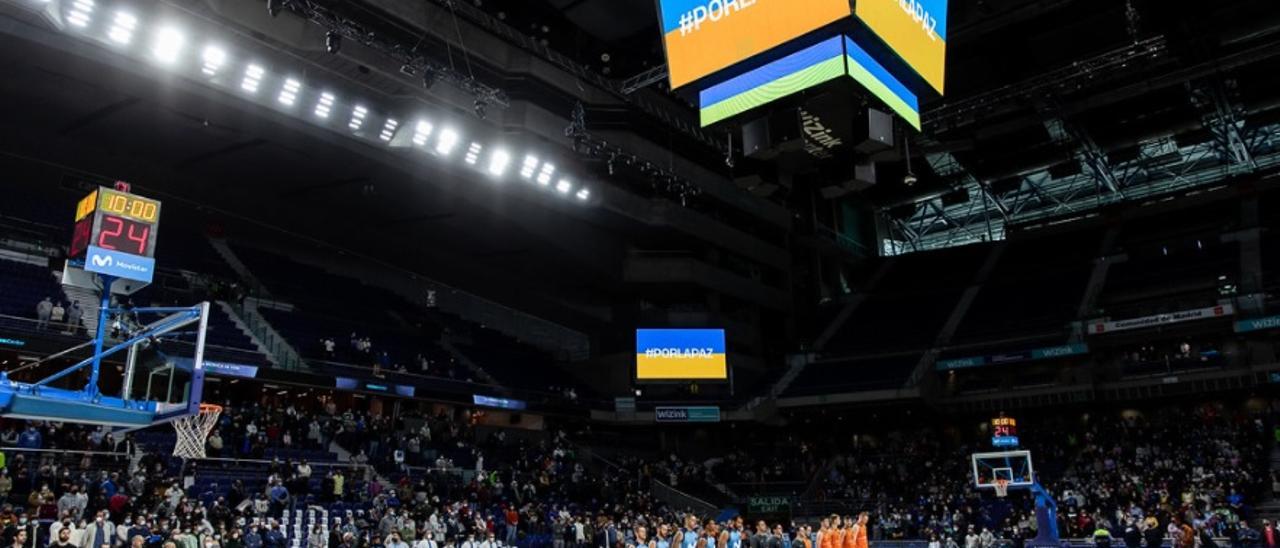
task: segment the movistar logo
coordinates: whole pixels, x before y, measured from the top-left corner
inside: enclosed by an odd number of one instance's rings
[[[109,255],[104,255],[94,254],[91,259],[94,265],[98,267],[108,267],[113,266],[114,262],[113,258]]]

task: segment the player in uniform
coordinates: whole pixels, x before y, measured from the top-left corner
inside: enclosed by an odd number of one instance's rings
[[[869,514],[865,511],[859,513],[855,522],[853,539],[852,544],[852,548],[868,548],[868,530]]]
[[[842,538],[841,548],[854,548],[854,544],[858,529],[858,525],[852,516],[845,516],[844,521],[845,527]]]
[[[672,544],[672,540],[670,536],[670,528],[665,522],[658,525],[656,537],[653,541],[653,548],[671,548]]]
[[[743,540],[743,528],[744,526],[743,519],[740,515],[727,524],[727,530],[725,534],[727,537],[725,544],[726,548],[742,548]]]
[[[819,541],[819,548],[838,548],[834,543],[838,534],[839,524],[839,516],[833,515],[823,520],[823,529]]]
[[[685,525],[683,530],[677,532],[675,541],[679,548],[697,548],[699,541],[699,533],[697,525],[697,518],[691,514],[685,517]]]
[[[651,541],[648,536],[646,527],[642,525],[636,525],[633,531],[633,537],[632,541],[627,543],[627,548],[653,548]]]
[[[724,543],[725,539],[722,535],[718,523],[713,519],[707,521],[703,528],[703,534],[698,543],[697,548],[725,548]]]

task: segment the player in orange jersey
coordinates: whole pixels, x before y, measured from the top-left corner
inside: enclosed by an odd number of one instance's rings
[[[854,531],[852,543],[852,548],[868,548],[868,530],[869,514],[865,511],[859,513],[854,525]]]

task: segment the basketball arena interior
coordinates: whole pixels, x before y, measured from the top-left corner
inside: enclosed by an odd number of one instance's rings
[[[1280,231],[1280,104],[1280,6],[1273,0],[54,0],[0,0],[0,547],[202,548],[1278,548],[1280,530]]]

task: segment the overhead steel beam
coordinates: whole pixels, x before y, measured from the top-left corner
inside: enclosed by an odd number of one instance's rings
[[[628,95],[656,83],[660,82],[668,77],[668,67],[664,64],[652,68],[634,76],[625,79],[622,84],[622,93]]]
[[[919,202],[923,207],[911,218],[901,221],[899,225],[920,227],[910,234],[902,230],[911,249],[884,249],[886,253],[900,253],[942,248],[982,241],[983,237],[972,230],[976,222],[991,222],[991,239],[1002,239],[1009,223],[1025,224],[1066,214],[1089,215],[1100,207],[1120,202],[1146,199],[1211,185],[1241,171],[1241,165],[1223,155],[1216,140],[1179,147],[1173,138],[1161,137],[1139,143],[1139,157],[1109,166],[1124,190],[1124,194],[1105,191],[1092,172],[1086,171],[1064,178],[1053,178],[1045,168],[1022,175],[1021,187],[1002,196],[1003,204],[1014,204],[1007,218],[990,215],[996,208],[995,203],[978,206],[978,200],[943,208],[935,196]],[[1280,168],[1280,123],[1264,126],[1241,134],[1258,170]],[[941,160],[938,165],[943,173],[954,173],[953,168]]]
[[[1253,172],[1257,167],[1249,142],[1244,134],[1245,126],[1242,109],[1228,98],[1228,83],[1216,77],[1196,82],[1188,82],[1187,87],[1193,105],[1201,111],[1204,126],[1212,135],[1222,157],[1231,164]]]

